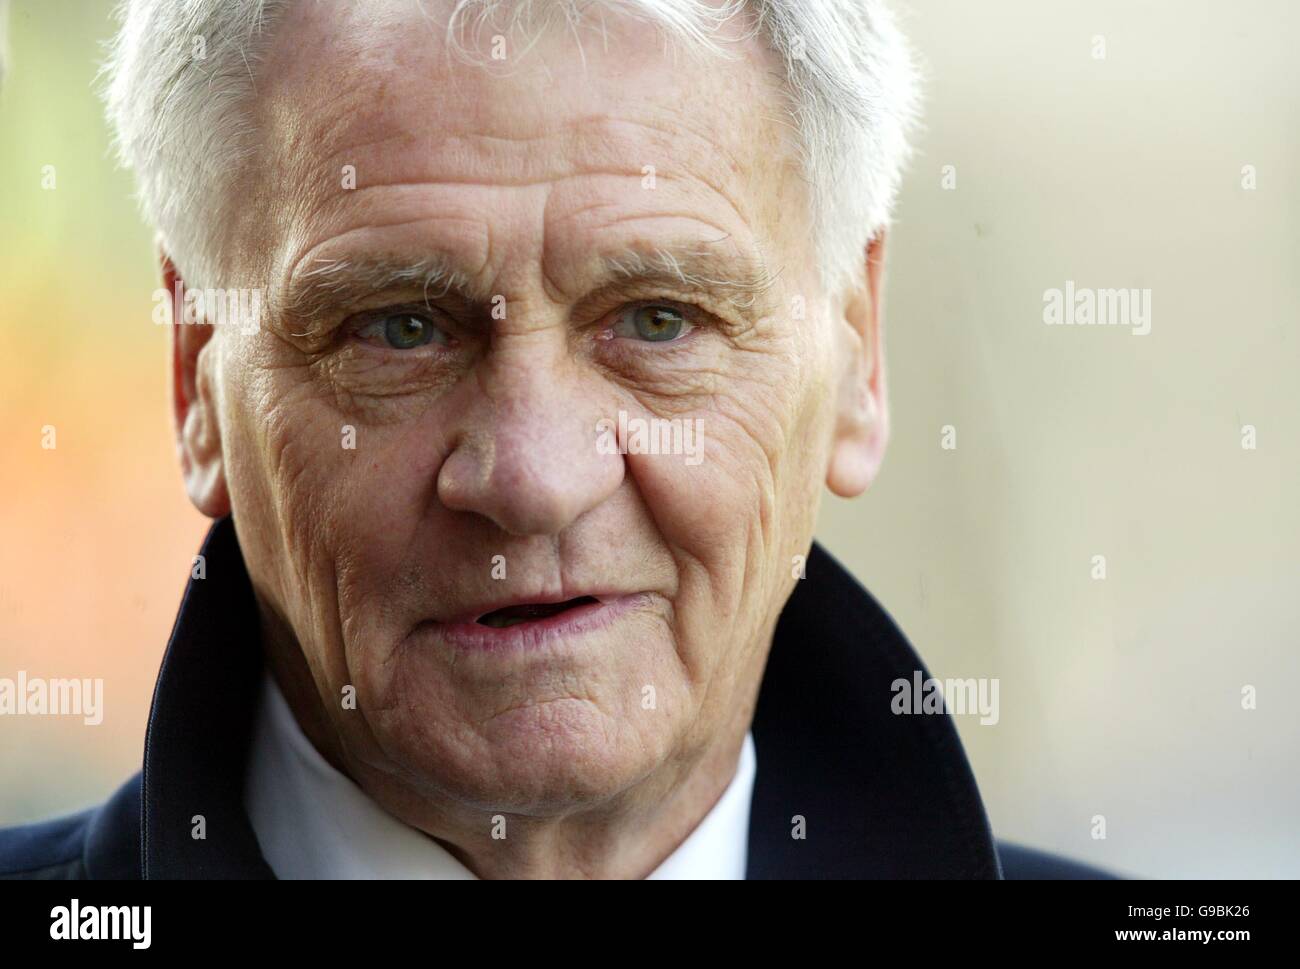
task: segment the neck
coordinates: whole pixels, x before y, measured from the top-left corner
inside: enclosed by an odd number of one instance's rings
[[[736,774],[744,737],[743,733],[732,742],[715,745],[688,770],[662,769],[632,788],[600,804],[559,816],[541,817],[483,811],[437,810],[424,798],[407,804],[401,794],[389,798],[384,791],[375,799],[402,820],[432,836],[480,878],[615,879],[642,879],[652,873],[683,843],[716,804]],[[493,825],[504,826],[503,838],[492,838]]]

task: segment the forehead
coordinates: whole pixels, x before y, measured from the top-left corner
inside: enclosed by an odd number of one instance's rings
[[[478,60],[470,64],[450,53],[446,32],[448,3],[296,3],[280,26],[259,74],[259,125],[273,172],[272,183],[294,209],[294,228],[302,252],[363,217],[397,226],[404,217],[436,211],[453,235],[457,222],[483,246],[481,221],[502,218],[503,190],[534,188],[545,192],[546,222],[600,222],[673,213],[719,235],[735,234],[765,250],[778,246],[772,230],[798,222],[790,209],[803,206],[776,59],[738,18],[715,35],[734,55],[727,59],[680,49],[649,24],[609,10],[579,26],[535,32],[478,31]],[[358,191],[339,191],[349,165]]]

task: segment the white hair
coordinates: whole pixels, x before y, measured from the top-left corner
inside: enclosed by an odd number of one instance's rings
[[[784,66],[784,86],[798,160],[809,190],[816,256],[823,284],[833,293],[862,280],[865,245],[888,225],[909,149],[908,138],[918,107],[918,78],[910,50],[883,0],[549,0],[539,10],[533,0],[456,0],[446,31],[451,46],[471,18],[478,27],[499,12],[512,13],[512,26],[544,16],[574,25],[593,6],[619,10],[646,21],[694,50],[726,54],[713,38],[719,26],[742,12]],[[293,0],[122,0],[118,15],[121,24],[104,67],[106,101],[122,163],[134,169],[142,209],[191,285],[210,285],[220,263],[220,240],[203,226],[216,220],[203,216],[206,192],[228,188],[256,150],[245,101],[256,93],[256,68],[276,23]]]

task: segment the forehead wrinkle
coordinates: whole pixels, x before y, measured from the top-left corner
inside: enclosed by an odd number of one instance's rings
[[[394,141],[418,146],[414,155],[424,172],[430,159],[444,168],[430,172],[439,182],[514,185],[531,185],[597,174],[643,178],[646,164],[653,164],[662,178],[679,178],[682,171],[719,192],[717,172],[698,162],[725,155],[726,163],[718,168],[740,173],[743,167],[720,143],[700,137],[700,152],[684,151],[669,139],[681,140],[682,132],[648,122],[592,116],[566,122],[561,131],[527,136],[508,136],[483,132],[445,133],[424,138],[411,133],[399,133],[341,148],[332,154],[333,161],[344,161],[366,152],[376,152]],[[654,134],[648,138],[618,129],[644,129]],[[539,150],[539,142],[556,142],[556,151]],[[391,182],[419,181],[396,176]],[[385,160],[391,160],[396,153],[384,151]],[[375,179],[367,184],[385,184]]]
[[[397,104],[390,78],[377,82],[388,93],[365,111],[332,109],[323,115],[306,111],[307,122],[281,129],[281,159],[299,181],[314,170],[321,175],[310,180],[316,190],[298,191],[293,221],[315,223],[327,213],[346,218],[382,189],[418,191],[421,185],[515,188],[548,183],[552,188],[585,176],[643,180],[645,164],[655,164],[657,177],[668,186],[707,191],[723,202],[750,231],[773,231],[772,219],[779,216],[779,179],[771,176],[783,166],[780,152],[764,151],[771,138],[748,137],[742,147],[724,132],[748,131],[755,120],[767,130],[778,129],[772,108],[756,108],[737,119],[738,107],[728,111],[729,124],[711,127],[690,111],[668,118],[662,106],[639,104],[640,118],[619,117],[602,111],[555,121],[546,129],[525,120],[526,129],[513,133],[468,131],[478,118],[467,116],[436,132],[411,130],[409,114],[396,115],[386,108]],[[344,163],[356,165],[359,184],[349,191],[330,190],[338,183],[334,175]],[[547,140],[556,141],[555,152],[538,147]],[[344,104],[358,105],[357,89]],[[296,145],[300,151],[282,152]]]
[[[319,171],[321,187],[337,184],[335,161],[358,164],[358,192],[378,184],[414,180],[415,171],[398,171],[393,161],[447,169],[441,180],[459,168],[478,173],[514,169],[537,182],[577,173],[584,162],[640,177],[643,163],[655,163],[661,179],[698,181],[722,197],[746,222],[765,219],[779,191],[766,175],[774,165],[776,141],[761,136],[753,129],[779,130],[790,125],[781,115],[785,104],[780,64],[753,30],[742,30],[733,38],[740,61],[664,62],[665,84],[676,90],[681,72],[702,69],[710,96],[702,101],[720,107],[723,124],[678,101],[653,100],[654,90],[623,99],[618,111],[631,111],[641,116],[633,120],[589,105],[580,118],[558,116],[570,108],[545,94],[538,98],[539,112],[510,111],[511,92],[530,80],[528,73],[512,72],[501,79],[448,57],[442,44],[387,43],[402,24],[397,18],[333,20],[301,14],[307,34],[316,41],[316,57],[334,52],[348,84],[320,84],[310,65],[273,73],[270,96],[257,102],[278,108],[282,161],[297,160],[298,177]],[[601,80],[582,74],[583,82],[566,75],[565,86],[601,87]],[[539,140],[557,138],[565,142],[556,153],[539,150]],[[288,57],[302,51],[298,43],[276,47],[278,56]],[[304,94],[321,110],[304,110]],[[324,206],[329,200],[319,196],[308,208]],[[609,90],[620,90],[620,80],[612,79]],[[640,29],[629,24],[631,41]],[[432,104],[452,109],[427,111]],[[438,90],[452,90],[450,101]]]
[[[747,184],[744,174],[747,168],[724,141],[696,128],[696,122],[688,116],[662,120],[653,116],[640,119],[603,117],[594,133],[588,136],[598,149],[607,149],[611,158],[623,157],[629,159],[627,174],[639,180],[645,177],[644,165],[653,165],[656,179],[685,185],[700,184],[722,199],[742,222],[750,223],[740,192]],[[694,140],[696,151],[681,144],[687,138]]]
[[[422,135],[399,126],[396,131],[387,126],[352,145],[347,135],[356,131],[355,118],[333,145],[324,136],[306,139],[316,148],[310,153],[321,158],[321,171],[331,175],[314,180],[324,195],[308,207],[309,211],[338,198],[333,175],[344,164],[356,165],[359,185],[345,195],[354,196],[378,187],[430,184],[524,187],[595,175],[643,179],[646,164],[654,165],[656,178],[667,182],[698,183],[724,199],[739,218],[746,219],[739,190],[750,186],[765,166],[762,156],[744,164],[724,141],[690,129],[697,125],[686,120],[630,119],[598,114],[563,121],[556,129],[536,134],[503,135],[498,133],[446,130]],[[558,139],[560,143],[556,152],[539,150],[538,142]],[[696,143],[696,150],[680,146],[686,136]],[[404,156],[411,160],[408,166],[393,163]],[[290,157],[305,158],[306,144],[301,152],[294,152]]]

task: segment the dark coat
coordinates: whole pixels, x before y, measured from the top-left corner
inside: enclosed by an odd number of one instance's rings
[[[820,546],[813,545],[805,573],[780,617],[752,725],[758,760],[749,831],[748,878],[1094,878],[1108,875],[1077,863],[995,840],[952,718],[945,714],[897,715],[891,712],[891,683],[925,669],[914,650],[872,596]],[[206,579],[189,581],[158,677],[145,742],[143,768],[101,806],[59,820],[0,830],[0,877],[45,879],[272,878],[243,805],[243,777],[262,666],[256,605],[231,520],[215,523],[205,542]],[[206,839],[191,838],[193,816],[206,818]],[[805,838],[791,837],[795,815],[804,817]]]

